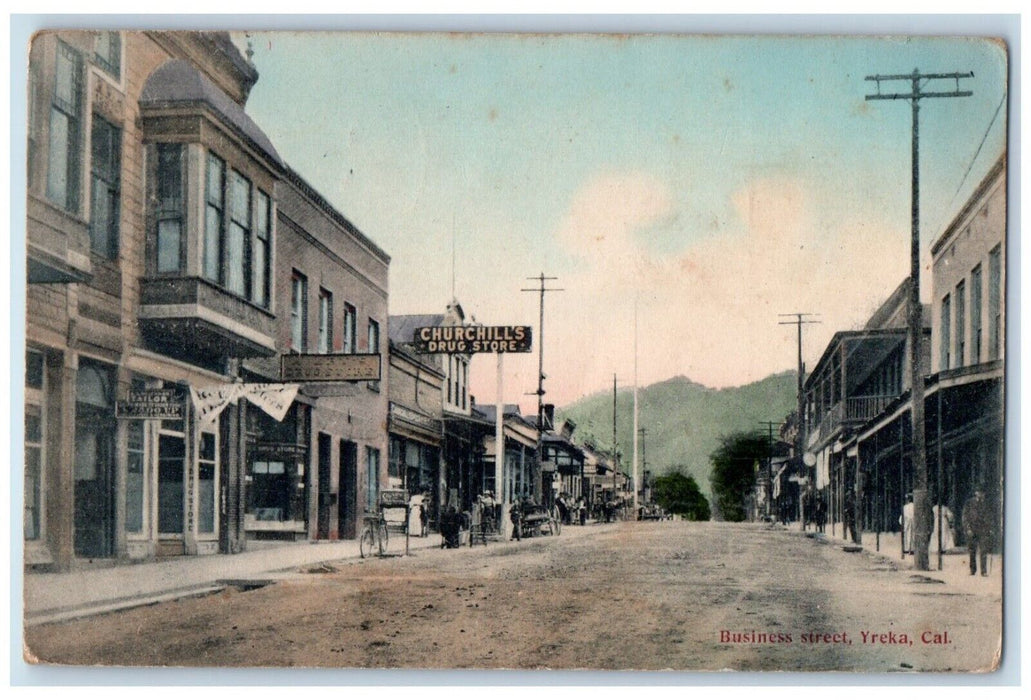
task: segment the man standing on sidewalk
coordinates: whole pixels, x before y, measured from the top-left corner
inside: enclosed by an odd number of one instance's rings
[[[982,488],[978,487],[963,507],[962,516],[964,531],[967,541],[969,556],[970,575],[975,575],[977,571],[978,555],[979,553],[981,576],[987,576],[987,560],[988,552],[992,546],[992,516]]]

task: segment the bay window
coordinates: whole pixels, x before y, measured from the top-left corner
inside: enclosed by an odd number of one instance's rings
[[[225,162],[209,152],[206,170],[205,205],[205,223],[203,253],[203,277],[217,284],[220,280],[221,236],[224,219],[224,196]]]
[[[240,296],[246,297],[250,288],[249,279],[250,236],[251,232],[251,186],[249,181],[239,173],[231,170],[229,192],[230,196],[229,205],[230,214],[226,238],[225,285],[228,290]]]
[[[161,143],[157,145],[157,196],[156,269],[158,273],[179,272],[181,268],[183,239],[183,182],[182,163],[183,146],[179,144]]]

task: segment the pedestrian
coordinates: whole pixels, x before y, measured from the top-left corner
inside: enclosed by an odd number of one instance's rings
[[[941,524],[941,552],[947,552],[955,547],[954,516],[950,508],[944,505],[939,506],[937,505],[932,508],[933,528],[930,545],[931,551],[938,552],[938,545],[939,521]]]
[[[902,531],[903,552],[909,554],[913,554],[913,533],[915,513],[915,507],[913,503],[913,497],[911,493],[906,493],[906,501],[902,509],[902,513],[899,519]]]
[[[961,515],[969,556],[970,575],[976,575],[979,560],[981,576],[987,576],[987,556],[992,546],[993,524],[993,517],[982,488],[978,487],[964,505]]]
[[[855,500],[853,491],[849,490],[845,492],[844,503],[844,515],[843,513],[845,536],[846,540],[850,539],[856,544],[860,544],[860,538],[857,530]]]

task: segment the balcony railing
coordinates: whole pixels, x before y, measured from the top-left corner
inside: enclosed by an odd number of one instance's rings
[[[877,416],[892,402],[897,399],[898,395],[879,395],[875,396],[867,396],[849,397],[832,405],[824,414],[811,432],[810,444],[815,444],[824,440],[840,427],[853,427],[861,425]]]

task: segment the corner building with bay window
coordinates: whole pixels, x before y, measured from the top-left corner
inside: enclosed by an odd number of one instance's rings
[[[277,194],[290,173],[261,129],[245,114],[244,105],[258,74],[225,33],[59,31],[36,34],[30,47],[26,239],[27,259],[23,526],[26,564],[62,570],[93,560],[136,560],[161,556],[238,552],[246,546],[247,514],[253,510],[248,451],[258,410],[242,399],[224,409],[213,424],[199,422],[189,392],[255,378],[249,363],[274,362],[282,344],[279,324],[290,318],[288,281],[277,262]],[[276,428],[303,436],[318,432],[310,413],[296,415]],[[164,397],[177,407],[170,412],[131,405],[133,397]],[[302,521],[319,516],[309,496],[294,484],[293,499],[301,498]],[[316,454],[304,451],[300,469],[310,475]],[[381,275],[383,313],[372,314],[385,324],[385,272]],[[385,452],[385,429],[375,448]]]

